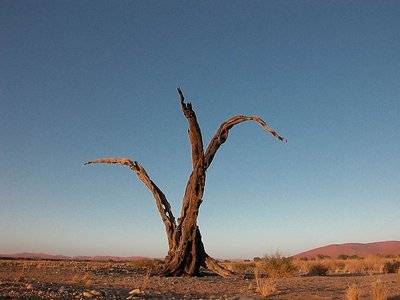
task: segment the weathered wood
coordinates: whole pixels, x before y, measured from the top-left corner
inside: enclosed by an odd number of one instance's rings
[[[274,129],[268,126],[264,120],[257,116],[236,115],[230,118],[221,124],[219,128],[211,140],[206,150],[205,155],[205,166],[207,170],[211,163],[214,158],[216,153],[222,144],[226,141],[228,137],[229,131],[232,127],[240,123],[247,121],[254,121],[261,125],[263,129],[269,132],[280,141],[285,141],[287,144],[287,140],[279,135]]]
[[[176,222],[169,202],[164,194],[150,178],[143,167],[136,161],[132,161],[126,158],[104,158],[90,161],[84,164],[92,164],[104,163],[113,164],[119,164],[127,166],[136,173],[138,177],[147,187],[152,193],[162,220],[165,226],[169,249],[165,261],[165,268],[159,275],[166,276],[197,276],[200,272],[200,267],[204,267],[220,275],[225,277],[233,275],[233,273],[219,265],[217,261],[209,256],[205,251],[197,221],[200,206],[203,200],[204,191],[206,176],[206,172],[221,145],[227,140],[230,129],[234,126],[245,121],[255,121],[279,140],[286,141],[273,129],[268,126],[260,117],[239,115],[233,117],[223,122],[211,140],[205,152],[203,146],[203,141],[200,128],[194,111],[193,111],[191,103],[185,103],[185,98],[181,89],[177,89],[180,100],[182,111],[188,123],[189,128],[188,132],[192,155],[192,171],[186,186],[185,192],[182,201],[180,216]]]
[[[166,229],[169,246],[171,248],[173,244],[172,240],[172,236],[175,230],[176,226],[176,222],[170,204],[162,191],[158,187],[150,178],[145,170],[137,161],[133,161],[129,159],[125,158],[102,158],[100,159],[92,160],[85,163],[84,165],[104,163],[107,164],[119,164],[127,166],[136,173],[138,177],[146,186],[152,193],[162,220],[164,224]]]
[[[197,220],[199,208],[201,204],[205,185],[205,175],[203,142],[200,128],[197,121],[196,115],[190,103],[184,103],[185,99],[181,89],[177,88],[180,99],[182,110],[187,120],[189,127],[189,138],[192,149],[192,172],[189,178],[182,201],[181,213],[173,240],[175,241],[175,247],[169,251],[166,262],[166,268],[162,274],[173,276],[189,276],[198,275],[201,266],[205,266],[205,257],[207,256],[201,239],[201,235],[197,225]]]

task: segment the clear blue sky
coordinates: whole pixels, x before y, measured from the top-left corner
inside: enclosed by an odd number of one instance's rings
[[[279,250],[287,255],[331,243],[400,240],[400,1],[29,1],[1,0],[0,8],[0,253],[28,251],[70,255],[141,255],[163,257],[167,250],[164,228],[150,193],[127,167],[106,165],[81,166],[85,161],[102,157],[127,157],[139,161],[167,196],[177,216],[191,165],[186,121],[181,112],[175,87],[180,86],[196,111],[206,145],[221,123],[235,114],[259,115],[289,141],[288,145],[277,141],[254,123],[245,123],[233,128],[227,143],[222,146],[208,172],[205,195],[198,219],[206,249],[211,256],[223,258],[250,258]]]

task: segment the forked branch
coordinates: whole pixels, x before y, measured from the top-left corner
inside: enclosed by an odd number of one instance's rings
[[[83,165],[104,163],[107,164],[119,164],[127,166],[136,173],[138,177],[146,186],[152,193],[156,203],[159,212],[163,222],[166,228],[168,241],[171,246],[172,240],[172,236],[176,226],[176,222],[170,204],[162,191],[158,187],[150,178],[145,170],[137,161],[133,161],[129,159],[125,158],[100,158],[102,159],[90,160]]]
[[[237,116],[232,117],[221,124],[219,128],[211,140],[206,150],[205,155],[205,169],[207,170],[214,158],[216,153],[222,144],[226,141],[228,137],[229,131],[232,127],[240,123],[247,121],[254,121],[261,125],[263,129],[271,133],[275,137],[279,140],[287,142],[287,140],[279,135],[274,129],[268,126],[266,122],[257,116],[235,115]]]

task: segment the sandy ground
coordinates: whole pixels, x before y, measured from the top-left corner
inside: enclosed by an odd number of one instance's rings
[[[129,262],[91,262],[0,260],[0,299],[148,299],[243,299],[262,299],[260,293],[256,291],[256,280],[250,275],[243,275],[233,278],[225,278],[205,273],[203,277],[191,278],[172,278],[150,277],[145,266],[137,266]],[[276,286],[276,291],[266,299],[346,299],[346,292],[348,287],[355,284],[361,291],[361,299],[373,299],[373,285],[377,280],[381,280],[389,300],[400,300],[400,274],[382,274],[378,275],[361,275],[301,276],[278,279],[274,282]]]

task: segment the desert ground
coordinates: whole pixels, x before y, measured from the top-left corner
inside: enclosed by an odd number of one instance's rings
[[[381,267],[376,270],[372,268],[363,272],[353,264],[353,272],[346,266],[347,262],[340,263],[336,261],[318,262],[320,267],[323,263],[331,268],[323,270],[324,276],[304,271],[305,266],[310,266],[310,262],[299,262],[295,269],[290,276],[262,276],[254,272],[255,262],[239,263],[224,262],[225,266],[236,272],[237,276],[226,278],[219,277],[204,270],[203,276],[191,278],[181,278],[150,276],[151,271],[161,266],[162,262],[154,260],[146,260],[122,262],[105,261],[101,262],[91,261],[69,261],[25,260],[21,259],[15,260],[5,259],[0,261],[0,299],[155,299],[278,299],[378,299],[372,295],[378,283],[386,296],[379,299],[400,299],[400,274],[396,269],[394,273],[385,273]],[[350,298],[349,293],[350,288],[357,291],[359,298]]]

